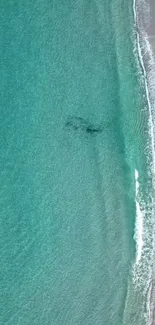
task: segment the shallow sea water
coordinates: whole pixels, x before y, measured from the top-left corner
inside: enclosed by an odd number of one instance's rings
[[[1,258],[0,302],[1,306],[0,324],[36,325],[120,325],[127,321],[130,325],[135,324],[135,313],[138,313],[138,305],[130,304],[129,284],[132,266],[136,257],[134,235],[136,214],[135,191],[135,168],[141,176],[140,182],[145,197],[147,193],[147,164],[144,153],[147,143],[147,113],[145,109],[146,102],[134,54],[134,23],[132,1],[81,1],[44,0],[24,1],[9,0],[0,2],[1,19],[0,24],[0,41],[2,54],[0,62],[1,114],[1,198],[0,202],[1,218],[0,236]]]

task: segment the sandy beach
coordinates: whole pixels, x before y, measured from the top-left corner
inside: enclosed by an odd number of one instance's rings
[[[150,8],[151,20],[150,25],[148,29],[149,38],[151,45],[152,43],[152,47],[153,49],[155,54],[155,1],[153,0],[148,0],[149,6],[150,4]]]

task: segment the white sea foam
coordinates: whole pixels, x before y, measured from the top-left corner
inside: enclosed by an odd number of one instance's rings
[[[141,207],[139,201],[139,182],[138,177],[139,179],[139,174],[137,170],[135,170],[135,174],[136,190],[136,218],[135,233],[134,238],[136,242],[136,249],[137,253],[136,258],[136,264],[138,264],[141,259],[143,246],[143,213],[141,209]]]
[[[138,58],[141,75],[142,83],[145,87],[146,98],[147,100],[148,121],[149,130],[148,135],[148,144],[146,152],[147,156],[146,157],[148,165],[148,178],[150,178],[150,191],[147,195],[151,198],[146,202],[142,201],[143,194],[141,191],[138,180],[138,172],[135,170],[136,192],[136,207],[137,213],[135,231],[135,235],[134,237],[136,241],[137,251],[136,261],[133,270],[133,281],[136,287],[141,287],[145,297],[148,296],[147,309],[148,312],[147,317],[147,323],[150,324],[150,299],[148,293],[148,289],[153,278],[154,271],[155,249],[155,200],[154,196],[155,184],[155,65],[153,53],[146,33],[139,14],[142,14],[141,8],[145,1],[139,0],[133,0],[133,9],[135,22],[136,36],[136,42],[135,46],[138,53]]]

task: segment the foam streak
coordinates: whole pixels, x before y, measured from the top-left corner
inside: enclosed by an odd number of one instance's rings
[[[142,252],[143,246],[143,211],[142,213],[141,209],[138,196],[139,196],[139,183],[138,179],[139,175],[137,170],[135,170],[135,174],[136,188],[136,219],[135,234],[134,238],[136,242],[137,249],[136,264],[138,264],[141,259]]]
[[[136,35],[136,48],[138,52],[138,58],[144,84],[147,103],[148,115],[148,125],[149,129],[148,134],[148,148],[146,157],[148,165],[148,176],[151,180],[149,194],[151,198],[151,206],[148,206],[148,202],[143,203],[143,214],[141,211],[139,203],[139,197],[137,201],[137,197],[141,196],[138,179],[138,172],[135,170],[136,188],[136,211],[137,209],[135,236],[137,247],[137,251],[136,262],[133,269],[134,275],[133,280],[136,286],[143,286],[143,293],[146,298],[147,295],[147,309],[146,322],[150,325],[154,324],[153,318],[154,310],[152,307],[154,300],[155,294],[154,286],[152,289],[152,283],[154,283],[154,267],[155,245],[154,231],[155,227],[154,219],[155,211],[155,199],[153,194],[155,189],[155,118],[153,109],[155,104],[154,92],[155,86],[155,76],[153,73],[155,64],[150,44],[148,40],[148,37],[143,28],[139,29],[139,17],[137,4],[138,0],[133,0],[133,7]],[[141,1],[139,0],[139,6]]]

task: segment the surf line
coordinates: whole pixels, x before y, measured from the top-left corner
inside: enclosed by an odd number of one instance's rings
[[[141,259],[143,247],[143,211],[142,213],[139,201],[139,180],[138,182],[139,174],[138,172],[135,168],[135,173],[136,191],[136,220],[135,231],[134,238],[136,242],[136,249],[137,253],[136,258],[136,264],[138,264]]]
[[[147,75],[146,70],[144,64],[142,50],[140,44],[140,36],[138,30],[138,18],[136,9],[136,5],[137,1],[135,0],[133,0],[133,5],[134,19],[136,30],[136,35],[138,51],[138,55],[142,72],[144,79],[145,86],[146,96],[149,112],[150,131],[151,143],[152,156],[153,164],[153,170],[155,173],[155,146],[154,133],[155,135],[154,128],[153,117],[151,103],[149,93],[149,88]],[[149,49],[150,53],[151,55],[151,49]]]
[[[151,174],[155,174],[155,150],[154,131],[154,127],[152,110],[150,98],[149,93],[149,86],[148,79],[143,59],[143,56],[141,47],[140,42],[140,38],[138,22],[137,4],[137,0],[133,0],[133,5],[134,19],[136,34],[136,45],[138,52],[138,56],[139,62],[143,77],[144,77],[144,83],[146,95],[147,104],[149,113],[149,122],[148,120],[149,128],[149,134],[151,145],[149,149],[151,150],[151,162],[152,166],[151,169]],[[135,170],[136,193],[136,220],[135,233],[134,238],[136,242],[136,265],[138,265],[141,259],[143,247],[145,243],[143,238],[145,218],[145,212],[141,212],[140,201],[140,193],[139,184],[138,177],[139,179],[139,174],[137,170]]]
[[[149,151],[148,153],[151,159],[147,162],[151,165],[150,166],[151,182],[152,190],[155,190],[155,135],[154,122],[154,118],[151,101],[150,96],[151,98],[151,92],[150,94],[151,89],[150,80],[149,81],[150,72],[147,74],[144,62],[143,54],[141,46],[140,37],[139,25],[138,20],[137,1],[142,2],[138,0],[133,0],[133,5],[134,19],[136,34],[136,47],[138,51],[138,57],[140,66],[144,80],[144,84],[145,88],[146,96],[148,111],[149,115],[148,122],[149,129],[148,133],[149,139]],[[142,31],[142,36],[144,36],[144,42],[146,42],[146,49],[148,53],[150,61],[149,62],[151,65],[154,64],[153,59],[151,48],[148,40],[145,36],[143,29]],[[152,198],[153,208],[152,213],[152,217],[150,218],[154,218],[153,213],[154,215],[155,209],[155,202],[153,196]],[[137,213],[138,215],[140,206],[136,206],[138,210]],[[137,175],[135,172],[135,179]],[[144,228],[145,232],[148,230]],[[153,87],[153,81],[151,80]],[[145,223],[145,220],[143,220],[143,223]],[[153,232],[153,229],[150,230]],[[143,215],[144,219],[145,215]],[[152,238],[153,240],[154,242],[154,238]],[[145,241],[143,244],[145,245]]]
[[[148,163],[150,167],[148,171],[151,177],[152,197],[152,208],[148,211],[143,210],[141,214],[139,203],[136,202],[136,212],[137,213],[136,220],[137,226],[135,235],[137,242],[137,253],[136,262],[134,266],[135,273],[134,274],[136,282],[144,284],[144,292],[146,299],[146,316],[147,324],[152,324],[152,316],[154,313],[154,308],[153,308],[155,297],[154,280],[155,282],[154,265],[155,243],[154,229],[155,230],[154,222],[155,206],[155,199],[153,196],[155,189],[155,120],[155,116],[153,112],[153,108],[155,104],[155,98],[153,94],[154,88],[155,87],[152,69],[154,68],[155,64],[150,44],[146,33],[144,28],[139,29],[138,11],[137,4],[141,4],[141,0],[133,0],[133,5],[134,19],[136,35],[136,47],[138,54],[138,59],[144,82],[146,98],[147,102],[148,114],[148,128],[149,126],[148,135],[149,139],[148,146],[148,157],[149,155]],[[136,190],[136,200],[137,202],[137,194],[138,196],[138,202],[140,198],[140,191],[138,179],[139,174],[135,170]],[[145,53],[147,54],[148,63],[146,60],[146,64],[150,66],[149,67],[148,72],[146,72],[145,63]],[[144,43],[146,52],[143,51],[143,45]],[[141,45],[141,40],[144,42]],[[138,226],[140,228],[137,230]]]

